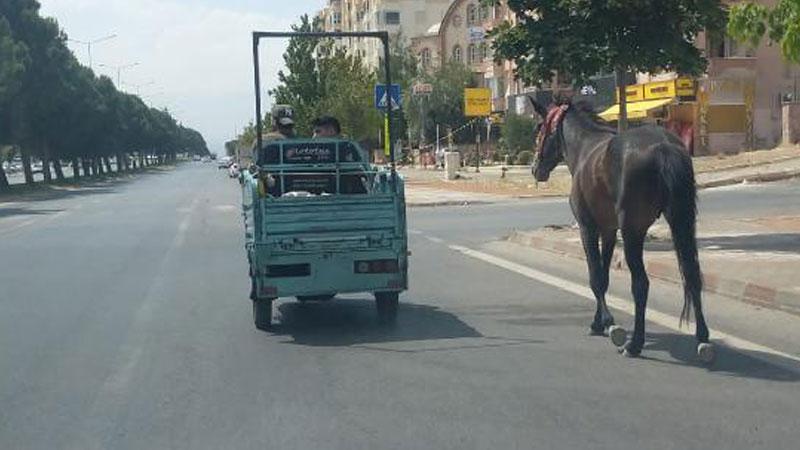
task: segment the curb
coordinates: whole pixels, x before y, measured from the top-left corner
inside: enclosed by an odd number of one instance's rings
[[[454,206],[463,206],[484,205],[491,204],[494,202],[486,201],[481,201],[465,200],[461,201],[455,200],[449,201],[420,202],[407,202],[406,206],[411,208],[412,207],[416,208],[419,207],[431,207]]]
[[[712,180],[705,182],[697,182],[697,189],[704,189],[724,186],[743,183],[744,182],[771,182],[800,177],[800,169],[789,169],[780,171],[742,175],[727,178]]]
[[[746,303],[762,307],[779,310],[800,316],[800,294],[771,287],[760,284],[724,277],[718,273],[710,272],[704,272],[704,292],[719,294]],[[573,258],[585,260],[582,246],[561,240],[550,239],[528,232],[515,231],[507,238],[509,242],[567,256]],[[682,277],[676,265],[662,262],[646,262],[646,268],[648,276],[677,284],[682,284]],[[611,264],[613,270],[627,270],[624,258],[616,251]]]

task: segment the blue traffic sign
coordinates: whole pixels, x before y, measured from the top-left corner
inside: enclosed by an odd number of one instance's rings
[[[376,84],[375,89],[375,106],[377,109],[386,110],[390,100],[393,110],[398,109],[402,106],[402,95],[400,85],[396,84],[391,84],[387,94],[386,84]]]

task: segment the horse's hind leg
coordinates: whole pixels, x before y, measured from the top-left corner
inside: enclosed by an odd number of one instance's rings
[[[635,303],[635,323],[632,338],[624,345],[624,354],[627,356],[638,356],[643,348],[645,339],[645,315],[649,289],[649,280],[645,268],[643,260],[643,251],[645,232],[641,232],[637,230],[627,230],[623,229],[623,238],[626,261],[631,273],[632,281],[631,288]]]
[[[587,225],[581,225],[581,237],[586,257],[590,279],[590,285],[596,299],[596,311],[593,322],[590,326],[590,333],[593,335],[604,335],[607,328],[614,324],[614,318],[608,310],[605,300],[605,294],[608,287],[608,274],[609,264],[604,263],[607,249],[613,254],[613,244],[609,247],[606,243],[604,235],[603,257],[601,257],[600,250],[598,245],[599,235],[596,227]],[[607,259],[610,261],[610,254]]]
[[[622,327],[615,325],[614,319],[607,307],[605,296],[607,292],[609,284],[609,273],[617,239],[617,229],[605,230],[601,233],[602,268],[600,275],[599,289],[601,293],[600,299],[598,303],[598,308],[599,318],[605,331],[615,346],[620,347],[625,343],[627,333]],[[595,320],[597,321],[598,317],[596,312]]]

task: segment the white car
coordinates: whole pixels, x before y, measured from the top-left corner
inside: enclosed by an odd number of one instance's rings
[[[217,162],[218,168],[219,169],[228,169],[233,162],[233,159],[230,157],[225,157],[219,158]]]

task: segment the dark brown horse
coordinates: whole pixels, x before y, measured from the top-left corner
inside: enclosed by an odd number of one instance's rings
[[[674,246],[684,282],[684,304],[680,321],[688,320],[693,308],[696,320],[697,355],[705,362],[710,362],[714,355],[701,305],[702,278],[696,246],[696,190],[692,161],[681,141],[673,134],[661,127],[643,125],[620,134],[597,119],[590,106],[584,103],[558,105],[547,109],[531,99],[537,112],[543,119],[537,136],[538,153],[532,172],[537,181],[547,181],[551,172],[560,162],[565,161],[572,175],[571,209],[579,225],[589,270],[591,288],[596,298],[597,307],[590,333],[597,335],[608,334],[626,356],[638,356],[643,348],[645,337],[645,314],[649,288],[649,282],[643,259],[643,245],[649,228],[662,213],[671,229]],[[632,277],[632,292],[635,303],[635,327],[631,339],[625,342],[626,332],[616,325],[605,301],[609,280],[609,270],[617,238],[617,230],[621,230],[626,261]]]

